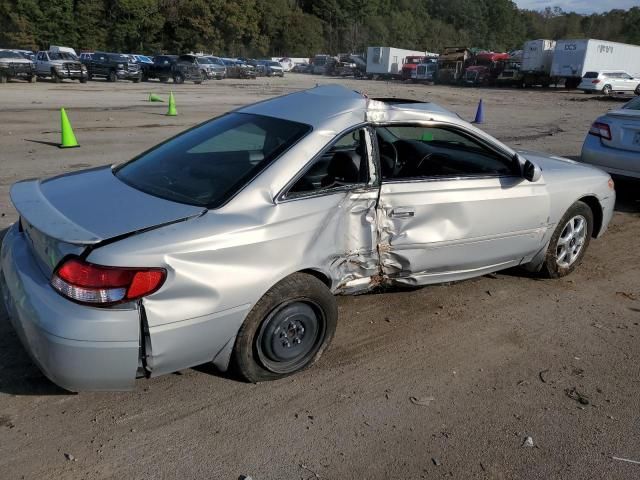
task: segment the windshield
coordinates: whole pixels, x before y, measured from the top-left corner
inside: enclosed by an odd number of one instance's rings
[[[23,57],[19,54],[17,52],[9,51],[0,51],[0,58],[13,58],[22,59],[25,57]]]
[[[636,97],[622,107],[623,109],[640,110],[640,97]]]
[[[269,67],[270,66],[280,67],[283,66],[279,63],[274,61],[269,61],[271,62],[268,62]]]
[[[302,138],[311,128],[307,125],[271,117],[238,113],[230,113],[194,128],[118,167],[115,171],[116,176],[124,182],[137,189],[155,196],[182,203],[215,208],[223,204],[283,152]]]
[[[77,60],[76,56],[70,53],[64,52],[50,52],[49,55],[50,60]]]

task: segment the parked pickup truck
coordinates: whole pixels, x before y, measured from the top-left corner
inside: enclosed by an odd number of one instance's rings
[[[55,83],[59,83],[64,79],[78,80],[82,83],[86,83],[88,79],[88,71],[86,66],[82,64],[71,48],[51,46],[48,51],[42,51],[38,52],[35,58],[35,67],[38,78],[45,78],[50,77]]]
[[[124,55],[117,53],[94,52],[90,58],[82,60],[88,70],[88,77],[90,80],[96,77],[102,77],[107,79],[107,81],[114,82],[120,79],[130,80],[137,84],[142,78],[142,71],[139,64],[132,62]]]
[[[13,78],[23,78],[28,80],[32,83],[36,83],[37,79],[34,65],[32,61],[27,59],[16,51],[8,50],[0,50],[0,83],[4,83]]]

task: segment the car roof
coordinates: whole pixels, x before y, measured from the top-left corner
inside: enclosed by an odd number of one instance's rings
[[[241,108],[239,112],[256,114],[281,118],[311,125],[315,128],[328,128],[340,131],[362,123],[368,118],[388,119],[391,121],[440,120],[456,123],[464,122],[457,115],[434,103],[407,99],[389,98],[369,98],[364,94],[339,85],[330,84],[278,97]]]

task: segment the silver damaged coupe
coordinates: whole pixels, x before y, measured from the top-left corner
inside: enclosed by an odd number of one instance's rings
[[[136,378],[156,376],[209,362],[224,370],[232,367],[251,383],[280,378],[312,365],[331,341],[338,321],[335,294],[359,293],[383,285],[422,285],[466,279],[518,265],[553,278],[567,275],[581,262],[591,238],[602,236],[612,216],[616,193],[609,175],[593,167],[539,153],[515,151],[436,104],[397,99],[373,99],[340,86],[322,86],[244,107],[195,127],[121,165],[96,168],[42,180],[26,180],[13,185],[9,195],[21,219],[9,228],[2,243],[0,285],[12,324],[35,363],[55,383],[71,391],[132,389]]]

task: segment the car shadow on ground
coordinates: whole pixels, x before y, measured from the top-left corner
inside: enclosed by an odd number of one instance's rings
[[[624,178],[614,177],[616,192],[616,201],[615,210],[619,212],[640,214],[640,180],[635,180]]]
[[[33,362],[22,346],[18,337],[10,323],[3,299],[0,295],[0,392],[13,395],[71,395],[73,394],[57,386],[44,376]],[[3,228],[0,232],[0,244],[7,230]]]

